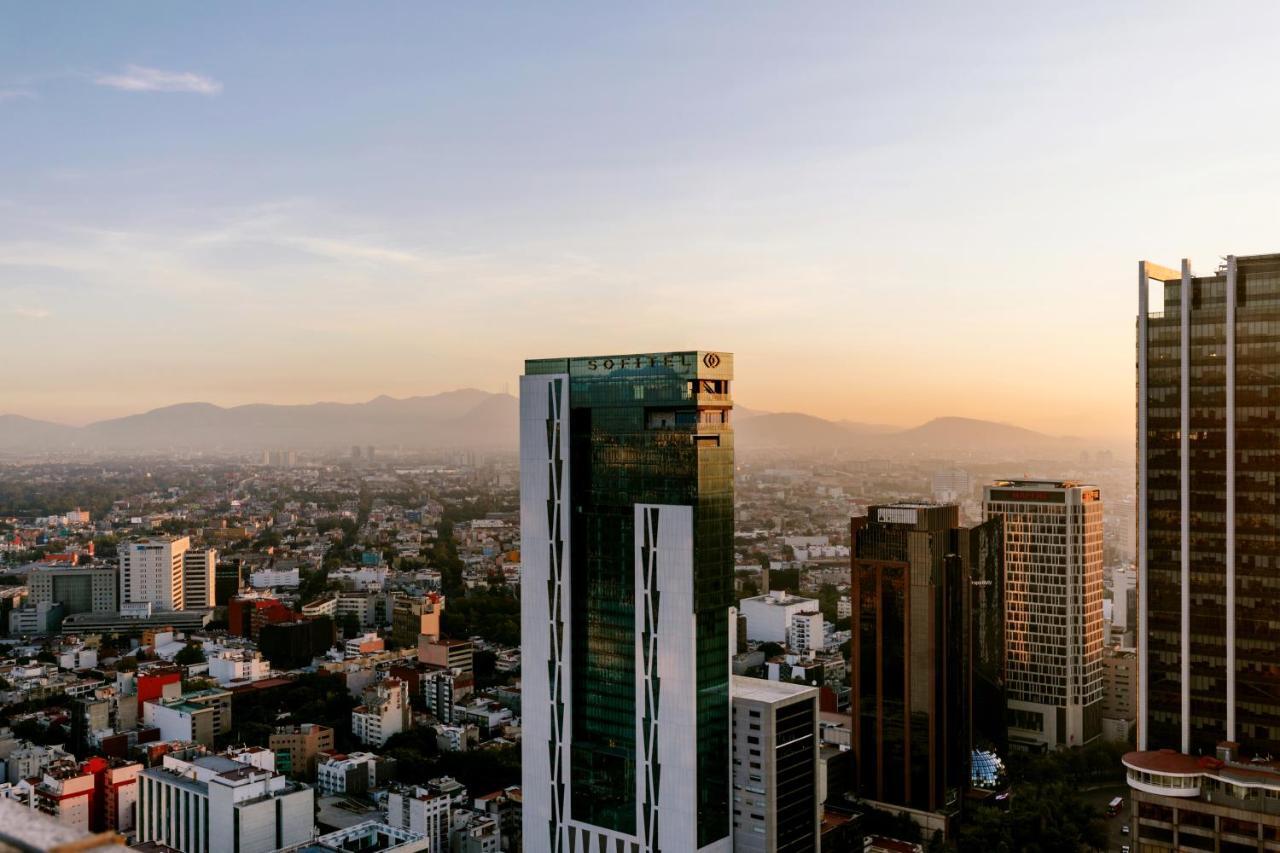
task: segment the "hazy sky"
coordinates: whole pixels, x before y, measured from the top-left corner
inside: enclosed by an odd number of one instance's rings
[[[1214,268],[1219,254],[1280,251],[1280,60],[1274,47],[1280,4],[950,3],[521,3],[4,3],[0,23],[0,410],[75,423],[181,401],[300,402],[424,394],[465,386],[514,390],[523,357],[699,348],[736,352],[736,399],[750,407],[908,425],[939,415],[986,417],[1059,433],[1123,436],[1132,432],[1136,260]]]

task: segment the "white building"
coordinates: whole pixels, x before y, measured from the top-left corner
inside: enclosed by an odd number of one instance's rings
[[[257,681],[268,677],[271,670],[270,663],[262,657],[259,652],[245,649],[224,649],[208,656],[209,675],[223,687],[237,681]]]
[[[395,678],[387,678],[365,688],[363,695],[363,704],[354,710],[352,716],[352,731],[357,740],[368,746],[381,747],[393,735],[408,729],[410,725],[410,702],[408,682]]]
[[[118,549],[120,568],[120,603],[152,603],[158,610],[184,610],[184,559],[190,545],[189,537],[164,537],[121,543]]]
[[[215,607],[215,577],[218,552],[214,549],[193,550],[186,551],[183,557],[184,609],[192,610],[209,609]]]
[[[984,520],[1003,517],[1005,531],[1007,686],[1011,741],[1059,748],[1084,745],[1101,735],[1101,704],[1103,700],[1103,509],[1098,488],[1074,482],[1040,481],[1000,481],[984,487]]]
[[[297,588],[300,584],[300,570],[296,567],[287,569],[264,568],[252,572],[250,576],[250,585],[256,589],[279,588]]]
[[[733,816],[735,853],[769,853],[779,850],[818,850],[822,809],[818,795],[819,719],[819,692],[816,688],[733,675]]]
[[[410,792],[393,792],[388,795],[387,802],[388,824],[424,835],[429,841],[428,853],[449,853],[449,836],[451,805],[450,797],[441,792],[422,787],[416,787]]]
[[[824,622],[822,613],[816,609],[795,613],[792,617],[788,627],[786,643],[788,650],[799,653],[821,651],[825,650],[825,643]]]
[[[434,850],[424,836],[402,828],[370,820],[319,836],[312,845],[308,845],[306,849],[315,853],[354,853],[369,850],[385,853],[415,853]]]
[[[377,770],[378,756],[367,752],[357,752],[349,754],[329,753],[322,755],[317,765],[316,788],[325,796],[350,793],[364,793],[376,786],[378,781]]]
[[[972,481],[968,471],[956,468],[937,471],[932,476],[932,495],[935,503],[946,504],[957,504],[969,499],[972,493]]]
[[[799,614],[818,610],[818,600],[793,595],[785,591],[771,591],[766,594],[741,600],[740,612],[747,620],[747,639],[751,641],[787,644],[789,630],[793,617]]]
[[[312,841],[314,834],[314,793],[311,788],[288,780],[283,774],[238,762],[224,756],[204,756],[188,761],[164,755],[163,765],[140,772],[137,817],[137,841],[162,844],[185,853],[218,853],[235,850],[241,853],[265,853]]]
[[[378,592],[384,588],[389,572],[388,568],[384,566],[378,567],[352,567],[344,568],[331,572],[327,578],[332,582],[342,583],[344,589],[360,592]]]

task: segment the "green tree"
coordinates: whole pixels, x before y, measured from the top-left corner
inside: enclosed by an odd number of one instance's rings
[[[200,645],[193,643],[189,643],[176,654],[174,659],[175,663],[184,666],[188,666],[206,662],[207,658]]]

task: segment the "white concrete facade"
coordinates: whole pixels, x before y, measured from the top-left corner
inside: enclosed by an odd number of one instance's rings
[[[121,605],[128,603],[152,603],[157,609],[173,611],[184,609],[184,559],[190,545],[189,537],[169,537],[140,540],[121,544],[118,551],[120,565]]]

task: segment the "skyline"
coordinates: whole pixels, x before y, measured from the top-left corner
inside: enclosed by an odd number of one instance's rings
[[[376,17],[330,7],[234,4],[215,11],[142,4],[122,10],[75,4],[12,8],[0,40],[0,123],[9,141],[0,177],[0,352],[19,367],[0,378],[0,411],[75,425],[191,400],[218,404],[350,402],[463,388],[514,389],[523,358],[713,346],[737,354],[735,396],[755,408],[910,427],[942,414],[1012,423],[1056,435],[1120,438],[1134,434],[1134,271],[1140,258],[1212,272],[1219,252],[1271,252],[1280,177],[1268,144],[1277,121],[1255,101],[1277,77],[1265,39],[1280,11],[1240,6],[1052,9],[867,10],[821,5],[804,17],[741,7],[513,10],[499,18],[470,10],[385,6]],[[1232,43],[1210,62],[1169,64],[1168,45],[1206,43]],[[1205,132],[1174,133],[1188,111]]]

